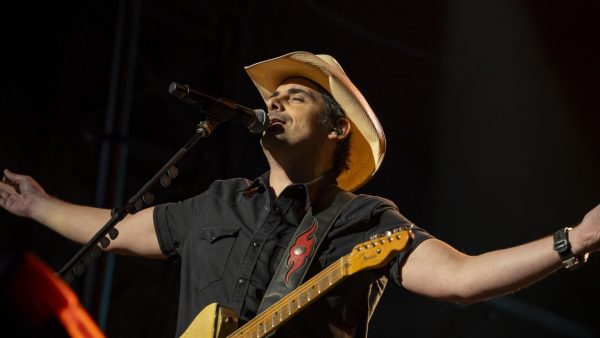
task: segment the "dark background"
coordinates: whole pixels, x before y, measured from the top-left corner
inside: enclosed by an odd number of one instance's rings
[[[358,192],[379,195],[396,201],[405,216],[463,252],[476,254],[537,239],[565,226],[577,224],[588,210],[600,202],[600,117],[598,106],[600,65],[598,61],[598,2],[490,0],[365,2],[300,0],[291,2],[259,1],[115,1],[17,2],[2,5],[2,85],[0,107],[0,167],[34,176],[49,193],[71,202],[112,207],[134,194],[192,135],[200,113],[167,93],[170,81],[188,82],[216,96],[226,97],[250,107],[262,107],[261,99],[243,70],[243,66],[297,50],[334,55],[378,115],[386,132],[388,151],[378,174]],[[390,285],[371,324],[370,337],[597,337],[600,333],[598,302],[600,298],[600,262],[594,255],[582,270],[561,271],[518,293],[468,307],[424,299]],[[178,265],[166,262],[104,255],[85,276],[71,284],[110,337],[171,337],[174,331],[178,286]],[[169,189],[155,189],[157,203],[185,198],[204,190],[215,178],[255,177],[267,169],[257,137],[236,125],[222,125],[208,140],[193,149],[179,166],[180,174]],[[17,218],[2,210],[0,214],[0,246],[10,250],[31,250],[54,269],[59,270],[80,247],[32,221]]]

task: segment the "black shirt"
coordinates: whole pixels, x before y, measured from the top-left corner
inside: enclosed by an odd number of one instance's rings
[[[317,184],[293,184],[285,188],[275,200],[268,189],[268,173],[253,181],[238,179],[216,181],[202,194],[178,203],[156,206],[154,213],[154,220],[161,250],[169,259],[181,259],[181,278],[177,336],[182,334],[200,310],[214,301],[233,309],[238,313],[242,323],[254,317],[264,293],[284,251],[313,199],[323,187],[322,182]],[[367,337],[368,322],[389,277],[399,285],[399,265],[404,255],[431,236],[418,227],[413,227],[415,237],[410,247],[383,269],[368,270],[350,277],[307,308],[277,331],[277,337]],[[350,251],[357,244],[367,240],[373,235],[404,225],[411,225],[400,213],[392,201],[378,197],[359,194],[344,210],[325,239],[310,269],[308,278]]]

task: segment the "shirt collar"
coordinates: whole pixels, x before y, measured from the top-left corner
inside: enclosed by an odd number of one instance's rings
[[[333,172],[330,171],[311,181],[303,183],[292,183],[282,191],[282,195],[287,189],[292,189],[302,187],[306,194],[306,210],[324,193],[327,187],[333,184],[338,185]],[[263,192],[269,190],[269,171],[268,171],[251,182],[249,186],[241,190],[244,196],[251,197],[257,192]]]
[[[251,197],[257,192],[263,192],[268,189],[266,188],[270,185],[268,183],[269,171],[267,171],[267,172],[257,178],[251,182],[249,186],[243,189],[238,190],[238,192],[240,192],[246,197]]]

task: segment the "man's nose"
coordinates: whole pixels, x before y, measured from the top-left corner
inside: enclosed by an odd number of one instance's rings
[[[279,100],[275,98],[273,99],[271,99],[268,103],[268,110],[271,111],[281,111],[283,107],[283,106]]]

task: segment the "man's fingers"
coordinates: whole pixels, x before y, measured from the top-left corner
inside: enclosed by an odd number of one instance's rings
[[[11,194],[17,193],[16,192],[16,190],[14,186],[13,185],[1,182],[0,183],[0,193]]]
[[[12,186],[17,193],[20,193],[20,185],[25,182],[29,177],[27,176],[14,173],[7,169],[4,170],[4,175],[2,179],[2,182],[7,185]]]
[[[0,191],[0,207],[7,208],[9,201],[12,197],[12,196],[13,195],[8,192],[4,191]]]
[[[5,175],[2,178],[2,182],[0,182],[0,184],[4,184],[4,185],[13,187],[15,189],[13,190],[18,190],[19,184],[16,182],[12,180]]]
[[[19,183],[23,181],[26,177],[26,176],[14,173],[7,169],[6,168],[3,172],[5,177],[9,180],[14,182]]]
[[[9,198],[11,194],[8,192],[1,190],[0,191],[0,199],[5,199]]]

